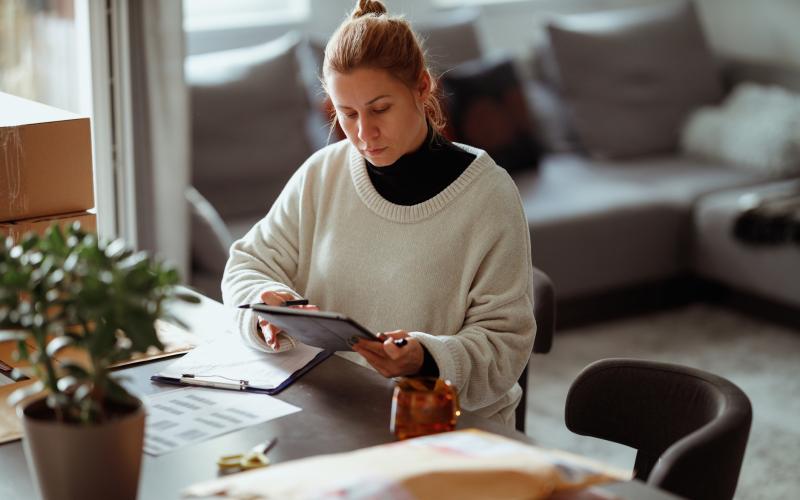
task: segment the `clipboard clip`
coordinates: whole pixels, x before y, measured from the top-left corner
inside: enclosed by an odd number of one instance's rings
[[[182,374],[179,380],[179,382],[186,385],[215,388],[244,391],[251,387],[250,382],[246,380],[238,380],[216,375],[208,375]],[[208,380],[204,380],[197,377],[215,377],[230,380],[230,382],[225,382]]]

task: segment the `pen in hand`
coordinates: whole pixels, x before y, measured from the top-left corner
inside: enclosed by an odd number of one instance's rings
[[[408,342],[407,338],[398,338],[400,339],[395,339],[393,340],[393,344],[398,347],[402,347],[408,344]],[[384,340],[388,338],[387,334],[382,333],[378,333],[378,337],[380,340]]]
[[[308,299],[296,299],[294,300],[288,300],[281,304],[282,307],[298,306],[303,305],[308,305],[309,302]],[[243,309],[251,309],[253,304],[243,304],[236,307]]]
[[[296,299],[294,300],[288,300],[283,303],[282,306],[287,307],[293,306],[308,305],[309,303],[308,299]]]

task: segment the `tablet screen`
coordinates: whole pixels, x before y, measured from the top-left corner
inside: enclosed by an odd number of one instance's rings
[[[281,329],[288,335],[302,343],[327,350],[338,351],[352,350],[352,346],[360,339],[381,341],[378,336],[347,316],[336,313],[256,304],[251,307],[260,318],[265,320]]]

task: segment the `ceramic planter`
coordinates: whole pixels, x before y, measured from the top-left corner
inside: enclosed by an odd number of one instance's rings
[[[46,500],[78,499],[85,500],[101,499],[136,500],[143,447],[145,412],[142,404],[118,414],[105,423],[92,425],[81,425],[54,421],[44,398],[17,408],[23,424],[24,436],[23,441],[27,462],[40,496]]]

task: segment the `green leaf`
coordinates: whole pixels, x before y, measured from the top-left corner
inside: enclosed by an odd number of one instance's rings
[[[66,242],[60,227],[57,223],[53,223],[45,232],[45,238],[50,247],[51,251],[62,252],[66,251]]]
[[[105,359],[109,357],[116,343],[116,334],[115,329],[107,324],[99,324],[91,334],[90,338],[87,338],[90,356],[94,359]]]
[[[64,376],[59,379],[57,383],[57,387],[60,391],[65,393],[69,392],[77,386],[80,382],[78,379],[72,376]]]
[[[122,256],[126,250],[126,242],[122,239],[118,239],[111,242],[106,248],[104,254],[110,258],[118,258]]]
[[[63,231],[57,227],[48,228],[44,237],[29,234],[18,246],[7,240],[0,248],[0,331],[4,331],[4,340],[17,342],[18,357],[30,361],[35,372],[52,392],[49,399],[59,417],[65,420],[102,421],[105,407],[109,401],[129,402],[131,396],[117,383],[110,380],[106,367],[115,361],[129,358],[132,351],[144,352],[152,346],[163,348],[153,325],[157,318],[170,316],[163,305],[173,300],[197,304],[201,298],[184,291],[176,293],[175,286],[180,283],[179,273],[171,266],[151,258],[147,253],[131,251],[123,240],[107,242],[72,225]],[[54,370],[51,357],[68,346],[88,352],[92,363],[88,366],[67,362]],[[30,353],[26,341],[33,341],[40,348]],[[80,335],[65,331],[74,326],[81,328]],[[56,338],[44,346],[48,335]],[[172,322],[185,326],[178,318]]]
[[[91,374],[81,365],[75,362],[67,360],[61,363],[61,367],[63,371],[71,376],[81,380],[90,378]]]
[[[28,338],[29,334],[25,331],[19,330],[0,330],[0,343],[4,342],[13,341],[24,341]]]
[[[120,384],[113,378],[109,378],[107,388],[109,399],[121,404],[130,405],[136,403],[137,399],[132,395]]]
[[[91,396],[93,389],[93,385],[90,383],[83,383],[77,387],[74,393],[74,399],[79,402],[80,402]]]
[[[153,320],[149,315],[141,314],[137,314],[126,317],[125,324],[126,324],[124,332],[127,338],[131,339],[131,347],[134,352],[145,352],[150,346],[154,346],[159,349],[163,349],[163,345],[158,338]]]
[[[45,388],[43,382],[38,381],[30,385],[16,390],[10,394],[7,400],[7,404],[10,406],[15,406],[25,399],[42,392]]]
[[[75,344],[74,339],[68,336],[62,336],[52,340],[48,343],[46,351],[48,356],[53,357],[60,351],[66,348]]]
[[[200,304],[201,300],[198,296],[186,293],[181,293],[179,292],[174,294],[175,298],[182,301],[193,304]]]
[[[166,322],[175,324],[175,325],[179,326],[185,330],[190,331],[192,327],[182,319],[174,315],[168,313],[163,315],[161,319]]]

